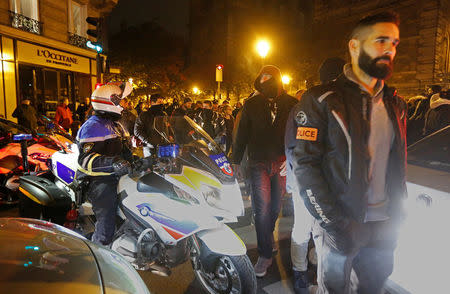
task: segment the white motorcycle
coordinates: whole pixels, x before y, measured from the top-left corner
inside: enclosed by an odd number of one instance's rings
[[[155,117],[153,128],[161,138],[161,144],[156,147],[151,171],[139,171],[138,167],[135,172],[121,177],[118,185],[119,209],[118,214],[120,221],[110,248],[123,255],[137,270],[148,270],[161,275],[169,275],[173,267],[183,263],[190,258],[196,277],[204,289],[209,293],[257,293],[256,277],[242,240],[225,223],[237,221],[237,217],[244,214],[243,202],[239,187],[230,164],[220,148],[209,135],[189,118],[185,117]],[[57,153],[52,158],[52,171],[54,178],[47,176],[25,176],[21,178],[20,185],[21,192],[35,202],[45,206],[60,205],[70,199],[79,205],[80,217],[77,225],[84,229],[91,219],[90,204],[83,199],[82,187],[73,183],[77,154],[77,149],[73,147],[73,153]]]

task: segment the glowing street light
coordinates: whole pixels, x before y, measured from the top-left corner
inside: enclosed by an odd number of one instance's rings
[[[198,95],[199,93],[200,95],[200,91],[199,88],[195,87],[193,87],[193,93]]]
[[[286,85],[288,85],[290,83],[291,79],[291,77],[287,75],[283,75],[282,78],[282,83]]]
[[[133,78],[129,78],[128,81],[131,85],[133,82]]]
[[[265,40],[259,40],[256,45],[256,49],[259,55],[264,59],[267,55],[270,49],[270,44]]]

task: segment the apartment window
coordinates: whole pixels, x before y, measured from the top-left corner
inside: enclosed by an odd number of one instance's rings
[[[31,19],[38,20],[39,20],[38,5],[38,0],[10,0],[11,10],[13,12],[27,17]]]
[[[86,22],[87,12],[87,6],[85,5],[80,4],[75,1],[71,0],[69,0],[69,32],[76,35],[80,36],[85,37],[87,36],[86,32],[87,28]]]
[[[10,16],[11,26],[26,31],[37,34],[40,34],[42,30],[42,25],[39,21],[39,17],[38,0],[10,0]]]

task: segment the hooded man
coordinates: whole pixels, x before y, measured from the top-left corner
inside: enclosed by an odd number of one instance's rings
[[[245,102],[236,129],[231,158],[233,163],[240,164],[246,147],[248,148],[249,168],[249,173],[252,189],[252,204],[255,217],[255,225],[257,236],[259,258],[255,266],[256,277],[263,277],[272,262],[272,254],[274,242],[273,233],[275,225],[281,206],[281,196],[285,193],[286,173],[286,165],[284,151],[284,138],[286,122],[291,108],[298,102],[295,98],[286,94],[283,88],[280,69],[272,65],[263,67],[256,79],[254,85],[257,92]]]

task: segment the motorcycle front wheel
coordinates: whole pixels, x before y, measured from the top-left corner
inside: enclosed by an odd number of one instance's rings
[[[205,270],[205,267],[201,265],[196,269],[194,268],[195,275],[205,291],[210,294],[255,294],[257,290],[257,285],[256,278],[253,267],[247,255],[242,255],[240,256],[219,256],[215,259],[213,269],[210,271]]]

